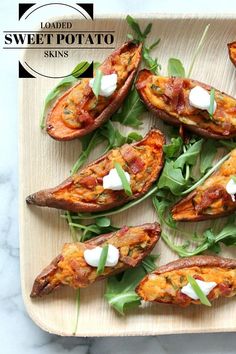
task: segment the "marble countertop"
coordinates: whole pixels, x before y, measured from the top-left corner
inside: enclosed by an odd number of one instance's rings
[[[235,353],[236,341],[236,336],[232,333],[177,335],[149,337],[119,338],[64,338],[46,333],[36,326],[28,316],[25,310],[21,296],[19,266],[18,220],[17,203],[18,179],[18,160],[17,151],[18,127],[20,123],[18,116],[17,87],[18,83],[17,74],[17,65],[18,55],[15,51],[11,52],[2,50],[1,55],[1,81],[5,83],[1,87],[0,100],[1,104],[0,155],[0,228],[1,232],[0,245],[0,270],[1,280],[0,303],[0,314],[1,322],[0,326],[1,354],[52,354],[57,353],[100,354],[107,354],[113,352],[117,354],[147,353],[151,354],[158,353],[210,353],[218,354],[225,353]],[[95,8],[95,13],[111,13],[124,12],[125,14],[133,12],[139,13],[148,12],[194,12],[207,13],[211,12],[224,13],[236,12],[236,2],[232,0],[201,0],[195,1],[183,0],[179,1],[173,0],[160,1],[156,0],[107,0],[94,0]],[[1,31],[16,28],[18,13],[18,4],[16,0],[0,2],[0,21]],[[46,3],[37,0],[37,4]],[[48,12],[48,17],[52,16]]]

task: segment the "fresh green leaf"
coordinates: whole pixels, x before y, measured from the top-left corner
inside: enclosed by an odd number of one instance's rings
[[[120,278],[120,275],[111,277],[108,278],[106,288],[105,297],[110,305],[116,310],[119,314],[124,315],[127,309],[133,307],[138,307],[141,303],[140,297],[136,294],[135,289],[138,284],[143,278],[147,274],[147,270],[154,270],[153,256],[147,256],[140,266],[130,269],[126,270]]]
[[[168,227],[176,230],[177,229],[176,224],[177,223],[173,220],[172,215],[169,211],[170,205],[173,204],[173,199],[171,200],[167,200],[169,199],[165,197],[167,196],[161,197],[159,197],[157,192],[157,194],[152,197],[152,201],[155,209],[159,218],[160,224],[168,226]]]
[[[183,145],[183,141],[181,137],[177,137],[175,138],[171,138],[171,140],[170,144],[167,144],[163,146],[163,150],[167,158],[171,158],[179,156],[180,152],[182,151]]]
[[[203,139],[202,139],[187,147],[186,152],[185,152],[177,158],[177,159],[174,163],[174,168],[184,168],[182,167],[186,164],[190,165],[194,165],[196,162],[198,156],[199,156],[201,149],[203,141]]]
[[[140,41],[143,41],[145,38],[144,34],[142,32],[138,23],[134,18],[129,15],[127,15],[126,20],[131,29],[133,30],[137,38],[136,39]]]
[[[140,117],[146,110],[146,108],[140,99],[139,95],[136,89],[134,87],[129,93],[124,102],[121,108],[118,112],[113,115],[112,119],[113,121],[117,121],[122,124],[124,125],[133,127],[138,128],[142,123],[140,119]]]
[[[206,296],[203,292],[200,287],[196,281],[192,276],[188,275],[187,274],[187,279],[191,286],[194,291],[198,297],[200,301],[203,305],[210,306],[212,305]]]
[[[181,77],[185,77],[185,70],[182,63],[179,59],[175,58],[170,58],[168,61],[168,76]]]
[[[215,90],[213,87],[210,92],[210,99],[209,114],[210,118],[213,119],[214,109],[215,94]]]
[[[101,87],[101,85],[103,74],[101,70],[97,69],[96,73],[92,87],[93,92],[96,97],[97,98],[98,98]]]
[[[218,141],[219,145],[224,147],[228,149],[230,151],[236,148],[236,143],[235,139],[232,139],[228,140],[220,140]]]
[[[125,174],[125,172],[120,164],[121,163],[115,162],[114,166],[121,181],[123,188],[125,192],[128,196],[132,196],[132,191],[129,183]]]
[[[216,144],[211,140],[208,140],[203,142],[201,151],[200,156],[200,170],[201,174],[205,174],[212,166],[213,161],[216,154],[217,150]]]
[[[149,273],[154,271],[157,267],[156,263],[154,262],[158,259],[159,255],[157,255],[151,254],[142,261],[142,265],[146,272]]]
[[[164,168],[157,184],[159,189],[165,188],[170,190],[174,195],[178,195],[183,191],[186,186],[186,181],[183,176],[182,171],[180,168],[175,168],[174,166],[174,162],[172,161],[166,161]]]
[[[81,62],[74,68],[71,74],[72,75],[67,76],[60,81],[56,86],[56,87],[52,89],[46,97],[43,107],[41,115],[40,124],[41,129],[45,129],[45,118],[46,112],[48,108],[51,104],[63,91],[77,82],[79,77],[82,73],[86,71],[90,64],[87,62]]]
[[[96,218],[95,221],[97,226],[102,227],[109,227],[111,224],[111,220],[107,217],[99,217],[101,218]]]
[[[99,275],[103,273],[104,271],[105,265],[107,260],[109,245],[107,244],[103,246],[102,249],[101,255],[98,263],[97,271],[97,275]]]
[[[190,77],[192,73],[193,68],[199,53],[200,53],[201,50],[205,41],[206,36],[210,26],[210,24],[208,24],[205,28],[201,38],[197,45],[195,50],[193,56],[189,69],[187,76],[188,77]]]

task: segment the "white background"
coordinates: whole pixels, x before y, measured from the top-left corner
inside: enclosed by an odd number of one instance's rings
[[[147,353],[151,354],[174,353],[212,353],[216,354],[227,353],[236,353],[236,336],[232,333],[223,334],[177,335],[157,337],[129,338],[89,338],[85,339],[73,338],[63,338],[45,333],[30,320],[24,309],[20,292],[19,267],[17,197],[18,181],[18,161],[17,150],[18,127],[19,123],[18,118],[18,51],[1,50],[0,63],[1,72],[0,95],[0,229],[1,236],[0,244],[0,352],[4,354],[40,354],[69,353],[106,354],[110,353],[119,354]],[[138,13],[158,12],[175,13],[236,13],[236,0],[178,0],[94,0],[95,8],[95,13]],[[1,49],[3,45],[2,31],[18,29],[18,2],[14,0],[2,1],[0,5]],[[60,13],[50,13],[49,8],[47,16],[63,15],[64,11]],[[36,4],[43,4],[43,1],[38,0]],[[67,2],[72,5],[72,0]]]

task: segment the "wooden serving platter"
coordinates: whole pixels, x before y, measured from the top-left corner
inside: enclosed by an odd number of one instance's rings
[[[26,206],[25,197],[31,193],[46,187],[55,186],[69,175],[70,168],[78,157],[80,150],[80,140],[68,142],[56,142],[46,134],[40,131],[39,122],[43,101],[48,92],[55,86],[58,80],[40,77],[34,79],[20,79],[20,117],[19,122],[20,178],[19,183],[21,270],[22,292],[26,308],[31,318],[45,331],[69,337],[73,333],[76,314],[76,292],[70,289],[63,289],[47,297],[32,301],[29,296],[34,278],[58,253],[65,242],[70,242],[71,238],[68,227],[57,210]],[[76,336],[110,336],[151,335],[177,333],[236,331],[235,313],[236,309],[236,298],[219,300],[210,308],[202,306],[193,306],[183,309],[167,305],[148,304],[141,308],[129,311],[125,317],[120,316],[110,307],[104,298],[105,282],[102,281],[86,289],[81,289],[80,309]],[[192,74],[193,78],[210,84],[232,95],[236,96],[236,71],[228,57],[226,44],[236,39],[236,16],[216,16],[200,17],[192,15],[169,15],[151,14],[137,19],[141,25],[153,22],[153,28],[149,39],[150,43],[160,37],[162,41],[153,52],[153,56],[157,56],[162,64],[162,72],[167,73],[167,62],[170,57],[179,57],[187,68],[190,63],[194,49],[207,23],[211,24],[203,49],[197,60]],[[93,22],[75,18],[64,19],[73,23],[73,29],[88,30],[110,29],[116,32],[116,47],[123,43],[129,30],[124,16],[113,17],[109,16],[97,17]],[[67,61],[38,59],[38,68],[48,64],[53,71],[69,71],[82,60],[102,61],[113,49],[98,50],[73,50],[72,56]],[[120,226],[124,224],[135,225],[156,220],[156,216],[150,199],[133,208],[112,217],[113,224]],[[160,240],[154,251],[160,253],[159,264],[164,264],[178,257]],[[165,132],[164,126],[148,112],[143,115],[143,125],[140,132],[144,133],[154,126],[158,127]],[[210,223],[185,224],[186,230],[195,228],[199,230]],[[235,257],[236,253],[233,248],[229,248],[222,254]],[[28,58],[36,53],[27,49],[24,56]],[[99,147],[91,156],[90,161],[99,155]],[[126,133],[130,130],[125,128]]]

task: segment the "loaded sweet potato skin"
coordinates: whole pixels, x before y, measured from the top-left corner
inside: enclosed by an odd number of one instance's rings
[[[179,221],[198,221],[210,219],[228,215],[232,213],[236,210],[236,202],[232,200],[231,195],[227,193],[226,186],[232,176],[236,175],[236,149],[231,151],[231,152],[229,157],[212,176],[209,177],[205,182],[184,198],[175,204],[171,210],[171,213],[174,220]]]
[[[191,304],[201,304],[199,300],[194,300],[181,292],[181,289],[188,283],[187,276],[189,275],[197,279],[204,281],[217,283],[216,287],[209,293],[208,298],[211,301],[221,297],[233,297],[236,293],[236,260],[223,258],[214,256],[196,256],[187,258],[179,259],[161,267],[152,273],[148,274],[140,283],[136,289],[137,294],[146,301],[152,301],[169,304],[174,304],[185,307]]]
[[[182,125],[187,129],[206,138],[223,139],[228,139],[236,136],[236,99],[215,89],[215,100],[217,104],[216,111],[211,119],[208,112],[191,106],[189,102],[189,91],[196,86],[200,86],[210,92],[212,87],[203,83],[191,79],[175,77],[166,77],[156,76],[147,70],[141,70],[136,81],[136,87],[140,96],[147,108],[161,119],[172,125],[178,126]]]
[[[40,191],[31,195],[26,199],[27,203],[41,206],[45,206],[77,212],[93,212],[107,210],[122,205],[131,200],[139,198],[146,193],[157,179],[163,166],[163,146],[165,143],[165,139],[162,133],[158,130],[153,129],[147,134],[145,138],[133,144],[126,144],[119,148],[112,150],[74,175],[70,177],[61,184],[55,188]],[[133,195],[129,198],[123,190],[117,191],[103,188],[103,178],[113,168],[115,162],[119,162],[125,171],[129,172],[131,179],[130,183]]]
[[[31,293],[31,297],[36,297],[48,294],[62,285],[66,285],[76,289],[86,287],[97,281],[123,271],[128,268],[137,266],[151,251],[160,237],[160,225],[156,223],[132,227],[125,227],[115,232],[109,234],[101,235],[84,243],[75,243],[65,244],[61,254],[56,257],[36,278]],[[94,248],[98,246],[102,247],[106,244],[110,244],[118,248],[120,255],[118,264],[114,267],[105,267],[104,272],[99,276],[96,272],[97,268],[89,266],[86,262],[83,255],[85,250]]]
[[[236,41],[235,41],[231,43],[229,43],[227,44],[228,48],[229,56],[231,61],[234,65],[235,67],[236,65]]]
[[[131,86],[141,60],[141,53],[142,45],[135,44],[131,41],[125,43],[108,57],[99,68],[104,75],[116,73],[118,78],[117,83],[117,88],[111,96],[107,97],[99,96],[97,100],[89,84],[89,78],[82,79],[74,86],[63,94],[55,104],[47,116],[46,127],[48,134],[53,138],[57,140],[71,140],[86,135],[99,127],[119,108],[126,96]]]

